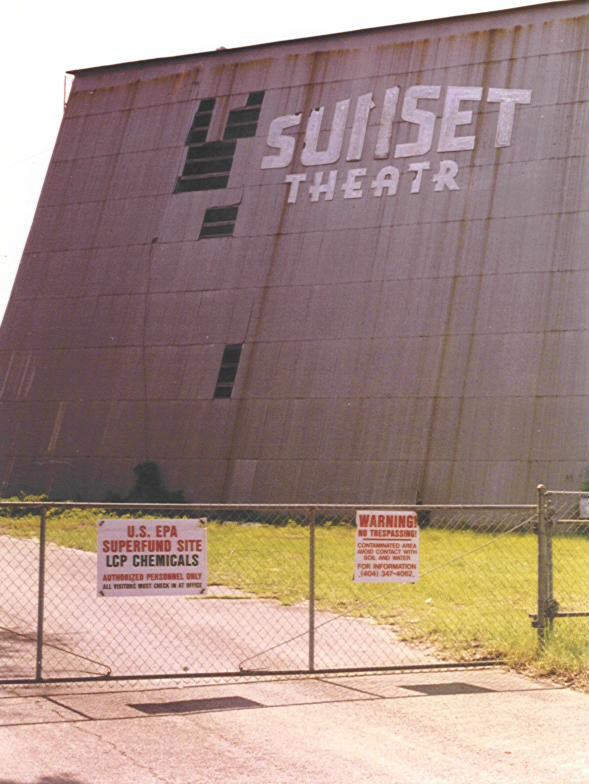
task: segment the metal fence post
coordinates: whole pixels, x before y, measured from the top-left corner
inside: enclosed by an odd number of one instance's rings
[[[554,600],[553,577],[553,542],[552,542],[554,526],[553,524],[554,510],[550,496],[549,494],[545,499],[544,517],[545,525],[546,547],[546,562],[545,569],[546,573],[545,592],[546,609],[545,611],[548,622],[548,630],[552,632],[555,616],[558,611],[558,605]]]
[[[46,509],[42,508],[40,514],[40,532],[39,555],[38,582],[37,623],[36,646],[36,670],[35,681],[42,681],[43,651],[43,637],[45,586],[45,567],[46,545]]]
[[[548,550],[546,516],[546,489],[544,485],[540,484],[537,488],[538,496],[538,522],[537,526],[538,544],[538,581],[537,614],[536,623],[538,634],[538,640],[540,648],[543,649],[545,645],[547,613],[548,603]]]
[[[309,521],[309,623],[309,637],[308,660],[308,668],[310,672],[314,672],[315,646],[315,533],[316,511],[313,507],[309,509],[308,517]]]

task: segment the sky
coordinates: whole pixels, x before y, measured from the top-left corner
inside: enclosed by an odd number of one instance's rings
[[[220,14],[213,13],[216,4],[195,0],[168,0],[156,3],[151,0],[103,0],[95,4],[70,0],[22,1],[9,4],[3,11],[0,82],[5,110],[0,128],[0,319],[4,313],[32,220],[63,114],[65,73],[69,70],[113,63],[184,54],[317,35],[537,4],[534,0],[413,0],[409,2],[367,2],[293,0],[289,2],[273,0],[226,0],[218,5]]]

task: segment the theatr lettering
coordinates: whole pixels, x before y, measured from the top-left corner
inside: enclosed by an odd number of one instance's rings
[[[451,153],[474,150],[477,140],[476,133],[459,133],[459,128],[472,126],[474,113],[481,102],[498,105],[494,144],[496,149],[511,146],[517,106],[531,104],[531,90],[473,86],[412,85],[405,90],[401,102],[399,86],[389,87],[384,93],[372,157],[376,160],[401,159],[427,155],[433,149],[438,153]],[[377,198],[397,195],[401,175],[409,175],[407,190],[411,194],[421,193],[425,172],[430,172],[429,181],[435,192],[461,190],[458,180],[459,166],[454,159],[444,159],[434,165],[431,161],[412,162],[404,166],[386,165],[377,168],[323,169],[310,174],[297,172],[286,175],[283,182],[288,185],[287,204],[295,204],[304,192],[311,202],[330,201],[340,193],[344,199],[357,199],[369,194]],[[320,139],[324,139],[325,105],[314,109],[307,117],[299,160],[303,167],[327,166],[337,163],[345,152],[345,161],[360,161],[364,155],[367,132],[372,113],[377,106],[370,91],[358,97],[351,116],[351,98],[337,101],[333,110],[329,132],[320,149]],[[292,133],[293,129],[299,130],[304,116],[300,113],[278,116],[270,123],[266,144],[278,152],[262,157],[261,169],[286,168],[295,158],[296,138]],[[397,129],[406,124],[413,128],[414,139],[393,144],[394,124],[400,105],[400,114]],[[441,108],[441,119],[436,115]]]

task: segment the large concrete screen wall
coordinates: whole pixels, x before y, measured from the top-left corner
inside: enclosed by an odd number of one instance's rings
[[[587,232],[587,2],[573,2],[234,50],[85,70],[77,75],[1,333],[0,491],[47,491],[57,496],[95,498],[130,489],[133,466],[147,460],[160,464],[168,487],[182,489],[190,501],[434,502],[527,500],[540,480],[564,488],[578,488],[588,463],[586,236]]]

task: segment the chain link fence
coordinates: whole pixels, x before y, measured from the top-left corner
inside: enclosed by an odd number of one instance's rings
[[[582,658],[587,658],[587,641],[589,637],[589,551],[589,494],[580,492],[550,491],[540,485],[538,504],[538,598],[537,611],[533,616],[533,625],[537,628],[540,647],[564,648]]]
[[[153,678],[208,678],[424,668],[447,666],[485,666],[502,660],[508,650],[537,646],[538,588],[548,584],[538,578],[538,507],[531,505],[507,506],[400,506],[376,508],[416,511],[420,530],[420,577],[412,584],[354,582],[357,510],[342,506],[130,505],[129,504],[0,503],[0,681],[6,683]],[[209,581],[206,593],[192,596],[124,596],[106,599],[97,595],[97,529],[101,520],[174,517],[206,518]],[[576,524],[552,540],[554,578],[562,608],[577,605],[579,594],[565,591],[586,555],[587,531]],[[543,593],[542,641],[549,632],[546,597]]]

